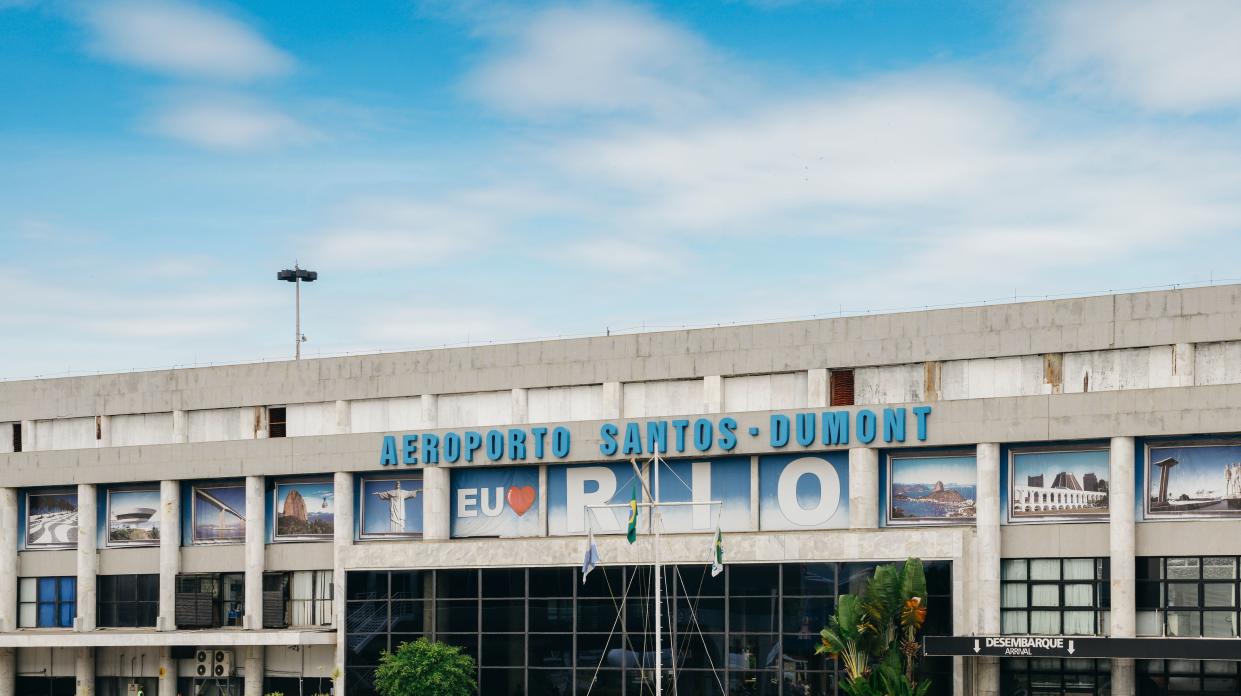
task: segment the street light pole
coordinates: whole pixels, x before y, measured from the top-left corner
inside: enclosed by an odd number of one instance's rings
[[[285,269],[278,272],[277,276],[278,280],[292,282],[295,286],[295,359],[300,360],[300,345],[306,340],[300,329],[300,285],[301,281],[312,282],[317,279],[317,272],[301,269],[296,262],[293,270]]]

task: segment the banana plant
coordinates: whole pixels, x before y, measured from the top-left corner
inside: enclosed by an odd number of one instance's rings
[[[930,681],[915,682],[913,671],[920,644],[916,639],[926,620],[927,591],[922,561],[910,557],[901,567],[894,564],[879,566],[861,593],[841,596],[828,626],[821,631],[821,643],[816,652],[829,654],[839,659],[844,670],[843,689],[851,696],[922,696],[930,687]]]

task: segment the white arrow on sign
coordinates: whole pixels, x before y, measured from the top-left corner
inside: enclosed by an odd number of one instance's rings
[[[974,645],[973,649],[975,653],[979,653],[981,649],[980,646],[980,641],[977,639],[974,640]]]
[[[1074,641],[1069,639],[1067,651],[1070,655],[1074,654],[1075,650],[1074,645]]]

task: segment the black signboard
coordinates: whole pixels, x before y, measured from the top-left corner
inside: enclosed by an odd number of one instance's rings
[[[1241,639],[1185,638],[1166,638],[1160,637],[1126,638],[1061,636],[928,636],[924,638],[924,650],[927,655],[942,656],[1054,657],[1059,658],[1191,659],[1202,660],[1241,660]]]

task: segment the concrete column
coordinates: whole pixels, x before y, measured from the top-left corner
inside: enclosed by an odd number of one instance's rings
[[[93,696],[95,692],[95,651],[93,647],[82,647],[76,649],[75,662],[75,696]]]
[[[548,507],[547,503],[549,490],[548,477],[548,469],[547,465],[539,465],[538,502],[539,524],[541,535],[546,535],[548,528]]]
[[[184,443],[188,442],[188,419],[186,410],[172,410],[173,426],[173,432],[172,439],[173,443]]]
[[[158,683],[157,696],[177,696],[177,661],[171,657],[171,647],[165,646],[160,648],[159,654]]]
[[[877,529],[879,524],[878,501],[879,497],[878,460],[878,450],[867,447],[856,447],[849,449],[848,480],[849,520],[851,529]]]
[[[704,376],[704,403],[705,413],[711,414],[723,412],[723,377],[718,376]]]
[[[181,537],[180,520],[180,481],[165,480],[161,482],[160,488],[161,502],[160,512],[159,593],[159,610],[157,629],[163,631],[175,630],[175,590],[176,578],[180,571],[180,545]]]
[[[96,580],[98,564],[97,543],[97,495],[96,486],[91,484],[78,484],[78,511],[77,566],[77,592],[75,630],[83,632],[95,631],[96,626]],[[93,670],[93,659],[90,660]]]
[[[264,696],[263,686],[265,646],[249,646],[245,651],[244,696]]]
[[[12,488],[0,488],[0,597],[9,598],[0,604],[0,632],[8,633],[17,630],[17,532],[18,528],[17,499],[17,490]],[[15,696],[16,652],[14,648],[0,648],[0,696]]]
[[[524,388],[513,388],[511,391],[511,412],[512,422],[516,424],[523,424],[529,422],[528,390]]]
[[[436,466],[423,468],[423,512],[424,516],[423,533],[424,540],[448,540],[450,532],[450,513],[451,507],[449,477],[449,469]]]
[[[348,472],[335,472],[334,478],[335,520],[334,532],[333,599],[334,618],[337,635],[337,641],[335,651],[335,666],[343,675],[347,650],[346,633],[346,581],[345,558],[354,540],[355,527],[353,502],[355,498],[355,483],[353,474]]]
[[[246,519],[245,554],[245,610],[244,627],[248,629],[260,629],[262,625],[262,581],[265,564],[265,536],[266,526],[265,481],[263,476],[247,476],[246,481]]]
[[[623,384],[620,382],[605,382],[603,385],[603,405],[602,414],[604,418],[619,418],[623,417]]]
[[[422,394],[420,400],[422,418],[426,428],[434,428],[438,427],[438,402],[436,394]]]
[[[1110,548],[1110,589],[1111,593],[1110,636],[1120,638],[1136,637],[1135,581],[1136,577],[1135,554],[1135,442],[1133,437],[1112,437],[1110,444],[1109,518]],[[1112,660],[1112,696],[1133,696],[1135,691],[1134,660]]]
[[[975,583],[974,601],[977,632],[987,636],[1000,633],[1000,475],[1000,446],[994,443],[980,443],[976,449],[977,478],[976,513],[976,547],[974,571]],[[976,696],[999,696],[999,657],[976,658]]]
[[[16,668],[16,648],[0,648],[0,696],[16,696],[15,686]]]
[[[346,400],[335,400],[335,407],[336,418],[335,429],[336,434],[346,434],[351,432],[351,409],[350,402]]]
[[[807,375],[807,408],[829,407],[829,383],[828,370],[824,368],[809,369]]]

